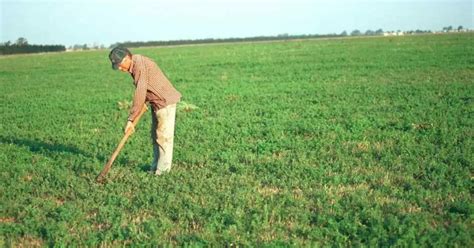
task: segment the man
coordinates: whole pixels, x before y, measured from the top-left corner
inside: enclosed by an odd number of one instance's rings
[[[174,131],[176,107],[176,103],[180,101],[181,95],[173,86],[157,65],[150,59],[144,56],[136,54],[132,55],[128,49],[123,47],[117,47],[112,49],[109,55],[114,70],[118,70],[130,73],[133,79],[136,88],[132,105],[126,126],[124,131],[134,131],[133,121],[138,115],[146,102],[150,104],[152,108],[152,123],[151,134],[153,146],[154,158],[151,168],[151,172],[160,175],[171,170],[173,149]]]

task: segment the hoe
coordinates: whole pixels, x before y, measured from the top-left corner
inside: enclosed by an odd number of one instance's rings
[[[114,152],[101,172],[96,179],[96,181],[100,183],[104,182],[105,177],[112,165],[112,164],[116,158],[126,142],[129,137],[133,132],[132,128],[130,130],[129,129],[124,135]],[[144,106],[139,114],[135,119],[133,122],[133,126],[135,127],[143,114],[147,111],[147,107],[145,104]]]

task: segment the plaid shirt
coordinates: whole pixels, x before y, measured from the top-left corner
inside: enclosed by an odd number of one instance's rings
[[[132,63],[129,71],[134,81],[136,88],[134,96],[133,103],[128,120],[132,121],[136,118],[146,102],[149,102],[154,110],[160,109],[172,104],[174,104],[180,101],[181,95],[173,86],[157,65],[150,59],[141,55],[132,55]]]

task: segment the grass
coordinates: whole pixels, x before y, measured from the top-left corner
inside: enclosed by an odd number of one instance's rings
[[[1,118],[0,127],[0,246],[121,246],[125,245],[260,246],[464,246],[472,246],[473,208],[472,200],[474,60],[474,34],[460,34],[378,38],[320,40],[132,49],[132,52],[149,56],[157,62],[183,96],[176,123],[174,166],[170,174],[158,177],[145,173],[153,156],[149,133],[151,118],[147,113],[112,168],[106,185],[96,184],[94,180],[120,140],[133,90],[132,81],[128,75],[111,70],[106,51],[0,57]]]

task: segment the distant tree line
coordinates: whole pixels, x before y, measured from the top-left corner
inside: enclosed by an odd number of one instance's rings
[[[384,31],[381,29],[375,30],[368,30],[364,32],[361,31],[357,29],[354,29],[350,34],[350,36],[373,36],[384,35],[388,33],[402,33],[402,31],[401,30],[393,31]],[[432,33],[432,31],[430,30],[420,30],[419,29],[415,30],[403,31],[403,33],[408,34],[415,34]],[[345,30],[341,35],[347,36],[347,32]]]
[[[403,31],[399,30],[395,31],[385,31],[381,29],[373,30],[368,30],[364,32],[356,29],[351,32],[344,31],[339,34],[334,33],[332,34],[327,34],[323,35],[317,34],[290,35],[286,33],[273,36],[261,36],[241,38],[227,38],[215,39],[211,38],[203,39],[171,40],[165,41],[149,41],[145,42],[141,41],[134,41],[118,42],[111,45],[110,48],[118,46],[133,47],[160,46],[178,45],[195,44],[217,43],[236,42],[248,42],[259,41],[282,40],[302,39],[315,38],[330,38],[335,37],[358,36],[381,36],[386,35],[389,33],[420,34],[427,33],[432,33],[432,30],[415,30]],[[443,31],[449,31],[454,29],[450,26],[443,28]],[[457,30],[461,30],[464,28],[460,25]]]
[[[0,44],[0,55],[17,54],[31,53],[54,52],[59,52],[64,51],[66,50],[65,46],[61,45],[34,45],[28,44],[28,42],[25,38],[21,37],[20,36],[15,43],[8,41],[2,44]]]
[[[238,42],[249,42],[260,41],[283,40],[301,39],[316,38],[323,38],[340,37],[344,35],[338,34],[326,34],[324,35],[314,34],[292,35],[286,34],[280,34],[276,36],[261,36],[241,38],[218,38],[194,39],[180,40],[158,41],[149,41],[145,42],[139,41],[134,41],[118,42],[111,45],[110,48],[118,46],[133,47],[156,46],[183,45],[190,44],[200,44],[215,43]]]
[[[99,44],[94,43],[93,45],[89,46],[86,44],[77,44],[68,47],[68,50],[76,51],[93,50],[100,50],[105,49],[105,46],[102,44],[99,45]]]

